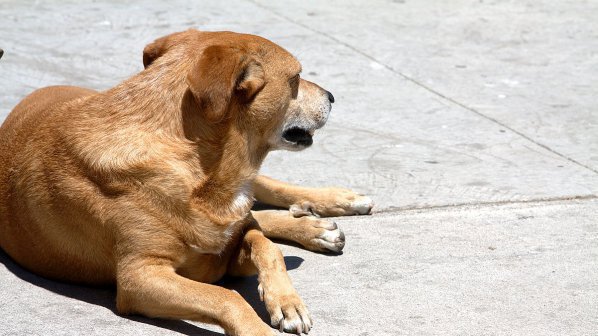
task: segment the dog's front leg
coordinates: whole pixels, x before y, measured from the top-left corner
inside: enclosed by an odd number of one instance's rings
[[[237,255],[230,261],[229,274],[236,276],[248,276],[257,273],[259,282],[258,290],[261,298],[264,302],[271,317],[271,325],[287,332],[300,333],[308,333],[312,325],[312,320],[304,303],[295,290],[287,273],[283,255],[277,246],[264,236],[259,226],[255,224],[247,230]]]
[[[274,335],[274,331],[260,319],[250,305],[237,293],[218,286],[198,282],[182,277],[176,273],[171,260],[161,257],[150,257],[146,254],[128,258],[119,262],[117,281],[117,309],[119,313],[126,314],[134,313],[154,317],[173,319],[185,319],[220,325],[228,335],[243,336],[253,336]]]
[[[373,202],[369,197],[361,195],[347,189],[331,187],[325,188],[311,188],[298,186],[278,181],[262,175],[256,177],[253,184],[255,196],[260,202],[289,209],[293,216],[297,217],[313,215],[321,216],[325,217],[369,214],[373,206]]]

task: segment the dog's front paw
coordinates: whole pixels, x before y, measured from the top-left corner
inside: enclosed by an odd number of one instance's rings
[[[300,334],[302,333],[307,334],[310,330],[313,324],[311,317],[303,301],[298,295],[288,279],[288,285],[284,286],[268,285],[263,286],[262,283],[259,284],[258,289],[261,299],[265,304],[268,311],[271,317],[271,322],[272,326],[286,332]]]
[[[337,188],[321,188],[313,190],[301,200],[290,206],[289,211],[296,217],[311,215],[327,217],[355,215],[366,215],[371,213],[374,204],[371,198],[359,194],[347,189]]]

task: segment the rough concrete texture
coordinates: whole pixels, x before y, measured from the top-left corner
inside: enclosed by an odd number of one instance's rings
[[[160,36],[191,27],[207,30],[231,30],[262,35],[287,48],[303,62],[303,77],[317,82],[334,93],[336,100],[328,125],[316,136],[314,147],[301,153],[275,152],[267,160],[262,171],[274,177],[309,186],[336,185],[353,188],[372,196],[378,205],[375,216],[337,219],[349,240],[342,256],[323,256],[281,244],[293,281],[310,308],[315,321],[313,335],[589,335],[598,333],[598,119],[596,89],[598,78],[598,2],[456,0],[451,2],[402,0],[269,2],[265,1],[41,1],[0,1],[0,46],[5,52],[0,62],[0,121],[29,92],[44,85],[69,84],[104,90],[142,69],[141,54],[144,45]],[[177,334],[222,335],[218,328],[190,322],[118,317],[114,312],[114,291],[61,284],[41,279],[13,264],[4,254],[0,257],[0,335],[98,335]],[[266,319],[255,290],[255,279],[227,279],[223,284],[241,292]]]

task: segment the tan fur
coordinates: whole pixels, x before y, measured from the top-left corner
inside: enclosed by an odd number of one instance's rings
[[[273,236],[295,240],[314,250],[324,250],[319,244],[311,244],[322,232],[309,229],[303,237],[298,230],[309,227],[299,225],[285,238],[283,227],[316,219],[293,218],[285,222],[267,213],[257,215],[259,225],[250,212],[252,188],[256,189],[257,197],[276,205],[289,206],[307,196],[287,185],[256,177],[260,164],[269,151],[277,148],[284,125],[293,118],[303,118],[318,128],[326,121],[319,104],[327,92],[312,83],[295,78],[301,68],[296,59],[282,48],[260,37],[226,32],[202,32],[190,30],[161,38],[146,47],[143,59],[147,69],[109,90],[98,93],[88,89],[60,86],[37,90],[17,105],[0,128],[0,246],[21,265],[39,274],[55,279],[92,284],[117,283],[117,311],[166,318],[188,319],[219,324],[231,335],[267,335],[272,331],[237,293],[206,283],[215,282],[226,273],[241,275],[258,274],[261,291],[274,325],[293,332],[308,332],[311,326],[311,318],[288,278],[281,253],[263,234],[262,228]],[[337,208],[335,197],[324,192],[318,210],[322,215],[343,214],[326,206]]]

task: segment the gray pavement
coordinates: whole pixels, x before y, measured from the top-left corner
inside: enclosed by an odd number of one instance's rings
[[[0,47],[6,52],[0,62],[0,121],[29,92],[44,85],[69,84],[104,90],[142,69],[141,54],[144,45],[159,36],[191,27],[207,30],[231,30],[262,35],[287,48],[303,62],[303,77],[317,82],[334,93],[336,100],[328,125],[316,136],[314,146],[301,153],[276,152],[268,157],[262,172],[287,181],[313,186],[334,185],[350,187],[372,196],[378,204],[374,216],[337,219],[348,237],[344,255],[336,256],[319,255],[281,244],[294,283],[308,305],[315,320],[313,335],[598,335],[598,97],[598,1],[409,1],[304,1],[295,3],[262,1],[35,1],[3,0],[0,5]],[[15,265],[0,253],[0,335],[151,335],[166,334],[221,335],[220,329],[191,322],[119,317],[114,312],[114,291],[61,284],[39,278]],[[242,293],[265,318],[264,311],[255,294],[255,279],[228,279],[223,284]]]

